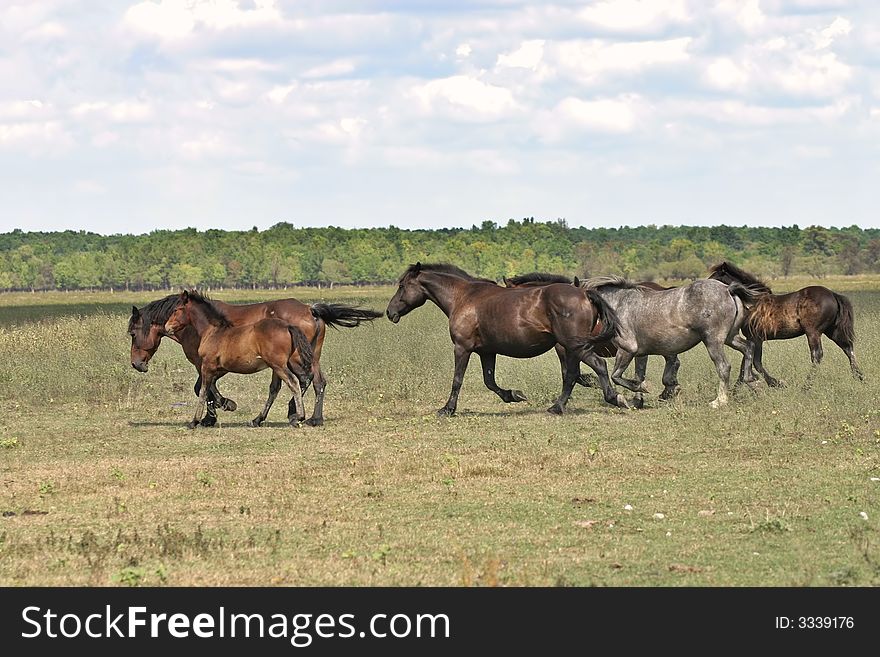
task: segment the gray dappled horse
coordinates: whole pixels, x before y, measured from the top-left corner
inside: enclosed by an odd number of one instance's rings
[[[640,394],[648,391],[641,382],[622,377],[633,357],[653,354],[671,356],[687,351],[701,342],[705,345],[718,373],[719,385],[717,397],[711,404],[714,409],[724,405],[728,402],[730,366],[724,352],[725,344],[742,353],[746,361],[746,384],[756,381],[751,365],[753,346],[737,334],[749,315],[746,309],[760,298],[762,294],[739,283],[726,284],[713,280],[698,280],[688,285],[667,290],[655,290],[616,276],[603,276],[589,279],[581,284],[586,289],[594,291],[611,306],[617,319],[616,336],[611,340],[617,350],[611,379],[616,383]],[[674,373],[668,359],[663,378],[664,385],[670,385]]]

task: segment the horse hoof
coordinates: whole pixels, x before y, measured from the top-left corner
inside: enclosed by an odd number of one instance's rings
[[[196,428],[198,426],[198,422],[194,421],[192,421],[187,424],[188,429],[192,430]]]
[[[262,423],[262,421],[258,418],[256,418],[248,422],[248,426],[253,428],[260,427]]]
[[[680,386],[676,386],[670,387],[665,388],[663,392],[660,394],[659,399],[663,401],[667,401],[672,399],[677,396],[681,390]]]
[[[289,423],[292,428],[296,429],[300,428],[300,422],[297,418],[297,420],[290,420]]]
[[[324,423],[323,418],[317,418],[313,417],[307,420],[306,420],[305,424],[312,427],[323,426]]]
[[[454,409],[450,409],[447,407],[443,407],[436,412],[439,417],[450,417],[454,415],[455,411]]]
[[[230,399],[225,399],[222,404],[221,407],[224,411],[233,412],[237,410],[237,403]]]
[[[782,380],[777,379],[773,378],[766,378],[766,382],[769,387],[776,388],[786,388],[786,383]]]
[[[644,407],[644,399],[640,397],[635,397],[632,401],[632,407],[635,409],[643,409]]]
[[[560,406],[557,404],[553,405],[547,409],[548,412],[555,415],[563,415],[564,409]]]
[[[511,402],[520,402],[527,401],[527,399],[523,392],[518,390],[510,390],[510,396]]]
[[[207,416],[199,422],[199,426],[208,427],[212,427],[217,424],[217,420],[216,416]]]
[[[616,400],[616,405],[621,408],[632,410],[631,406],[628,403],[622,394],[618,394]]]

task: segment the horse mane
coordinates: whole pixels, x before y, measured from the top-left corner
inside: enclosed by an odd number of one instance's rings
[[[581,288],[588,290],[597,290],[605,287],[628,288],[626,289],[635,288],[647,289],[644,285],[634,282],[622,277],[614,275],[606,275],[594,277],[581,281]]]
[[[768,335],[773,335],[776,331],[778,320],[778,310],[772,296],[767,295],[760,298],[750,311],[748,317],[747,324],[752,333],[757,337],[766,340]]]
[[[497,284],[495,280],[473,276],[457,266],[450,263],[416,263],[407,268],[398,280],[399,284],[407,275],[419,271],[430,271],[448,274],[471,281],[492,283]]]
[[[186,290],[189,299],[202,307],[209,321],[216,326],[223,328],[231,328],[233,324],[224,313],[215,306],[214,301],[201,292],[195,289]]]
[[[149,333],[150,327],[153,324],[164,326],[174,310],[179,300],[179,294],[172,294],[149,303],[139,310],[139,316],[142,320],[140,328],[141,332],[145,336]],[[133,330],[136,318],[133,314],[129,322],[129,331]]]
[[[727,261],[722,262],[710,268],[710,278],[714,278],[726,274],[737,281],[748,287],[756,288],[758,291],[771,293],[771,288],[762,280]]]
[[[515,286],[533,282],[559,283],[572,284],[572,279],[564,275],[541,272],[532,272],[525,274],[519,275],[507,278],[508,282]]]

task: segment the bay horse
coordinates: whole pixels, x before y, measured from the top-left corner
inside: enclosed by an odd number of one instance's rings
[[[454,347],[455,366],[451,394],[437,415],[450,416],[455,413],[460,389],[471,354],[475,352],[480,355],[484,385],[506,403],[525,401],[526,397],[521,391],[500,388],[495,379],[496,358],[498,354],[518,358],[537,357],[560,343],[565,351],[566,366],[562,393],[548,411],[561,415],[573,388],[578,362],[586,362],[597,374],[602,385],[605,400],[612,405],[628,407],[627,401],[610,384],[604,360],[592,353],[591,344],[609,339],[614,331],[613,311],[596,294],[567,285],[556,284],[527,288],[506,288],[486,279],[476,279],[452,264],[423,264],[419,262],[407,268],[398,280],[398,288],[387,306],[386,315],[395,324],[406,314],[430,301],[439,307],[448,317],[450,334]],[[600,334],[592,336],[597,321],[602,321],[604,329]]]
[[[822,334],[828,336],[847,355],[853,376],[861,381],[865,378],[857,363],[853,349],[855,339],[853,306],[848,298],[822,286],[808,286],[787,294],[774,294],[765,282],[729,262],[725,261],[711,268],[709,277],[726,283],[737,282],[762,290],[766,293],[751,311],[747,322],[742,329],[743,334],[754,346],[754,366],[772,388],[785,384],[767,373],[762,361],[762,345],[764,341],[796,338],[806,334],[810,351],[811,361],[814,366],[819,365],[823,357]],[[739,375],[742,380],[745,362]]]
[[[202,386],[194,417],[188,426],[191,430],[198,425],[206,404],[208,390],[225,373],[251,374],[270,368],[273,373],[269,396],[261,413],[250,423],[258,427],[265,419],[284,381],[292,391],[295,414],[289,421],[293,427],[306,418],[301,391],[306,388],[311,377],[313,353],[311,343],[299,329],[278,318],[262,319],[255,323],[241,326],[234,326],[225,314],[208,298],[196,290],[184,291],[179,295],[178,303],[165,325],[165,333],[170,336],[186,327],[191,327],[199,337],[198,351]]]
[[[581,282],[577,276],[572,279],[564,275],[542,272],[534,272],[510,277],[503,277],[503,281],[506,287],[510,288],[525,287],[532,287],[554,283],[572,284],[576,287],[581,287]],[[663,377],[664,389],[658,398],[662,400],[668,400],[677,395],[680,390],[677,378],[680,362],[677,355],[665,356],[666,364]],[[648,356],[636,356],[635,361],[636,380],[642,384],[646,379]],[[610,342],[604,345],[598,344],[594,346],[594,352],[601,357],[609,358],[616,356],[616,349]],[[592,387],[593,383],[589,378],[578,371],[576,382],[584,387]],[[637,284],[649,289],[660,290],[671,289],[650,281],[644,281]],[[565,361],[564,352],[561,346],[557,345],[555,349],[565,376]],[[644,402],[640,392],[634,400],[634,405],[638,408],[643,407]],[[601,331],[601,325],[597,325],[596,331]]]
[[[611,377],[614,382],[638,393],[647,392],[643,383],[622,377],[632,358],[641,355],[655,354],[670,356],[689,350],[701,342],[705,345],[714,364],[719,378],[718,394],[710,406],[717,408],[727,404],[730,367],[724,352],[725,344],[741,352],[748,364],[746,383],[755,381],[751,368],[752,344],[738,335],[747,317],[747,307],[753,305],[763,294],[738,283],[724,284],[719,281],[702,279],[681,287],[664,290],[654,290],[617,276],[602,276],[589,279],[583,283],[585,289],[594,291],[612,307],[618,323],[612,342],[616,348],[615,363]]]
[[[318,303],[310,305],[293,298],[287,298],[260,303],[246,304],[230,304],[215,300],[211,301],[228,319],[233,325],[247,325],[266,318],[278,318],[298,328],[309,340],[313,347],[312,376],[316,399],[312,417],[305,423],[311,426],[320,426],[324,422],[323,405],[327,381],[320,367],[320,360],[327,326],[350,328],[382,316],[380,312],[341,304]],[[140,309],[133,306],[128,328],[131,339],[131,364],[137,371],[146,372],[150,360],[166,335],[164,328],[179,299],[179,294],[173,294],[149,303]],[[236,410],[236,403],[220,394],[215,385],[208,390],[207,413],[200,424],[212,427],[216,422],[216,408],[231,411]],[[184,327],[172,337],[183,349],[185,355],[199,373],[198,337],[192,327]],[[201,375],[194,385],[195,395],[200,395]],[[295,412],[291,401],[288,414],[291,418]]]

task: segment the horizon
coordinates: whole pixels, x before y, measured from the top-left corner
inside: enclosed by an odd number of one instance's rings
[[[531,3],[520,0],[433,3],[390,0],[110,0],[99,7],[84,0],[48,0],[39,3],[14,1],[0,8],[0,112],[0,232],[84,230],[106,236],[186,229],[264,230],[283,220],[304,227],[377,228],[393,225],[410,230],[465,226],[529,216],[565,218],[572,227],[602,228],[651,225],[880,227],[871,192],[880,171],[875,145],[880,136],[880,5],[852,0],[654,0]]]

